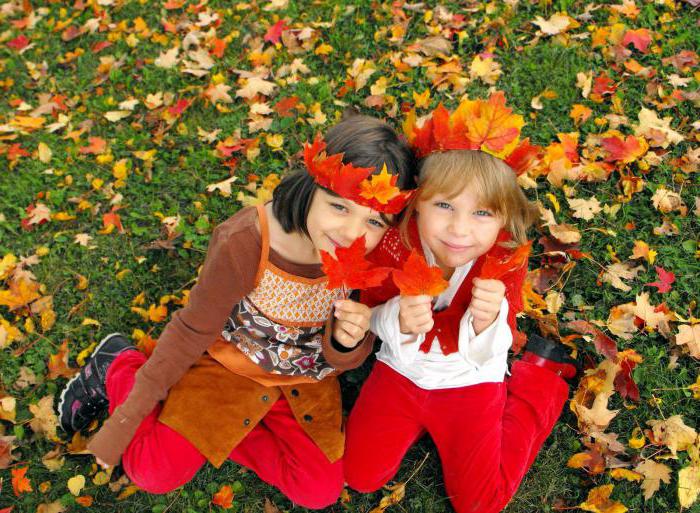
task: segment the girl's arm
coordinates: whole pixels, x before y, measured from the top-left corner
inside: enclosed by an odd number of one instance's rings
[[[367,330],[363,338],[353,347],[347,347],[335,339],[334,335],[334,329],[337,319],[332,315],[326,324],[325,329],[324,336],[322,340],[322,351],[327,362],[337,370],[343,372],[360,366],[372,351],[375,337],[371,331]],[[353,291],[350,295],[348,302],[356,303],[359,296],[359,291]],[[368,307],[361,306],[366,310]],[[361,305],[355,304],[356,307]]]
[[[460,322],[458,346],[460,354],[468,364],[478,368],[498,360],[506,360],[508,351],[512,344],[513,336],[508,322],[509,306],[507,301],[504,297],[501,301],[501,307],[497,317],[490,326],[477,335],[473,326],[473,317],[470,311],[465,312]]]
[[[117,407],[88,445],[89,450],[107,464],[116,465],[132,438],[141,421],[151,412],[158,402],[165,399],[169,391],[217,338],[233,306],[254,287],[255,275],[260,256],[260,248],[256,241],[255,223],[242,223],[246,214],[242,212],[215,228],[197,283],[191,291],[187,305],[174,313],[171,320],[164,329],[150,358],[136,374],[134,386],[124,403]]]

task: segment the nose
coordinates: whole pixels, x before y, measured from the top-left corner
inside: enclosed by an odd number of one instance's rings
[[[343,245],[347,246],[351,244],[358,238],[362,236],[366,233],[365,221],[362,219],[356,218],[358,219],[348,219],[343,228],[343,236],[345,240],[343,241]]]
[[[456,237],[462,238],[466,238],[470,236],[472,232],[473,227],[469,221],[468,216],[455,213],[451,218],[450,223],[448,226],[448,230],[450,234]]]

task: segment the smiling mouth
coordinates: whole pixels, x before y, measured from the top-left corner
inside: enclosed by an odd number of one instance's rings
[[[343,247],[345,246],[341,244],[336,241],[332,238],[330,236],[326,235],[326,236],[335,248],[339,247]]]
[[[443,241],[441,241],[445,246],[451,250],[456,251],[463,251],[468,249],[472,246],[466,245],[459,245],[453,244]]]

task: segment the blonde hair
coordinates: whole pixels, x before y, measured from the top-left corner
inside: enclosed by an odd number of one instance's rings
[[[527,229],[537,220],[538,214],[536,206],[528,200],[518,184],[516,175],[505,162],[485,152],[472,150],[450,150],[431,154],[421,161],[418,180],[418,190],[405,210],[400,227],[401,239],[410,247],[408,239],[408,222],[414,212],[419,201],[425,201],[441,193],[449,199],[458,196],[466,187],[474,192],[482,206],[491,210],[503,220],[505,229],[510,233],[513,241],[510,245],[516,246],[527,242]]]

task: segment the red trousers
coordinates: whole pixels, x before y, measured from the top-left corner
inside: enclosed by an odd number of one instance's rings
[[[511,377],[504,383],[485,383],[453,389],[423,390],[379,360],[364,385],[349,418],[346,430],[345,478],[349,486],[358,491],[367,492],[376,490],[394,477],[407,450],[426,432],[434,439],[442,464],[446,490],[457,513],[494,513],[502,510],[515,493],[521,481],[556,422],[568,397],[568,387],[564,380],[551,371],[528,363],[517,362],[513,365]]]
[[[342,460],[331,463],[323,453],[297,423],[286,400],[281,397],[264,418],[230,454],[229,459],[252,470],[264,481],[276,487],[295,503],[311,509],[321,509],[336,502],[343,488]],[[158,405],[141,423],[133,439],[122,457],[122,464],[127,475],[139,487],[151,493],[166,493],[190,481],[207,459],[180,434],[157,420],[162,406]],[[106,381],[110,413],[125,400],[132,388],[136,371],[146,362],[146,356],[136,351],[126,351],[118,356],[109,368]]]

